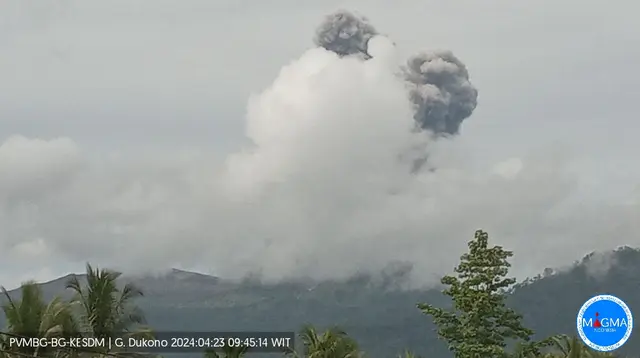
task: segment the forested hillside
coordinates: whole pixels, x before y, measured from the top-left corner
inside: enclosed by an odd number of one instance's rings
[[[446,344],[437,338],[432,320],[417,309],[416,303],[425,302],[446,308],[450,301],[437,290],[398,290],[391,279],[380,283],[362,275],[347,282],[297,283],[264,285],[254,283],[233,283],[210,276],[178,270],[174,270],[166,276],[137,278],[131,281],[146,294],[135,301],[145,314],[150,326],[159,331],[298,331],[304,324],[312,324],[320,331],[337,325],[358,341],[363,350],[373,357],[392,356],[406,349],[426,357],[445,357],[449,355]],[[640,251],[630,248],[622,248],[606,254],[592,254],[575,263],[570,270],[544,275],[514,286],[507,298],[508,305],[523,316],[524,325],[535,331],[534,337],[540,339],[557,334],[575,335],[575,316],[580,307],[588,298],[601,293],[613,294],[625,300],[631,308],[640,307],[640,280],[635,273],[640,272]],[[72,293],[64,288],[72,275],[51,282],[40,284],[44,298],[48,300],[59,294],[70,299]],[[620,352],[626,354],[640,351],[640,341],[633,335]],[[10,291],[10,296],[20,298],[20,291]],[[79,283],[86,282],[86,275],[79,275]]]

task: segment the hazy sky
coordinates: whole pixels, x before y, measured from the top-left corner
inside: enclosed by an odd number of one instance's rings
[[[412,262],[417,283],[430,283],[439,274],[450,270],[476,228],[486,228],[495,241],[515,251],[515,269],[520,277],[574,261],[590,251],[640,244],[640,187],[638,103],[640,96],[640,24],[636,21],[640,3],[629,1],[430,1],[424,0],[372,1],[67,0],[0,0],[0,284],[11,287],[28,278],[43,280],[83,268],[85,261],[130,270],[162,269],[174,266],[233,277],[259,271],[270,281],[297,277],[342,278],[359,271],[375,271],[397,261]],[[463,123],[460,135],[449,140],[429,141],[424,134],[411,134],[411,108],[401,83],[393,73],[408,56],[422,50],[450,49],[466,66],[479,95],[476,111]],[[342,8],[364,14],[396,47],[380,39],[374,61],[343,59],[312,45],[313,32],[325,15]],[[402,157],[414,147],[427,152],[435,172],[412,174]]]

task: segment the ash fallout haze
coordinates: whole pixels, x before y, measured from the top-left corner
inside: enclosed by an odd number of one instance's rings
[[[161,272],[175,266],[238,280],[248,275],[270,282],[301,279],[344,279],[359,273],[376,273],[396,267],[408,268],[411,286],[430,285],[454,266],[476,228],[490,231],[493,240],[515,252],[513,272],[523,279],[550,267],[561,267],[591,251],[640,245],[640,181],[637,109],[640,51],[630,43],[639,42],[640,32],[630,9],[639,5],[621,0],[618,7],[595,1],[537,2],[533,3],[408,1],[396,4],[371,1],[326,2],[254,1],[37,1],[0,0],[0,284],[12,288],[27,278],[48,279],[83,269],[86,261],[131,272]]]

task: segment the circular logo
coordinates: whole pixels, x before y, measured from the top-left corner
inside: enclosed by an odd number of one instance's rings
[[[577,316],[577,330],[583,342],[588,346],[595,350],[603,352],[609,352],[620,348],[629,338],[632,332],[633,326],[633,319],[631,311],[625,303],[617,297],[609,295],[599,295],[590,299],[583,304]]]

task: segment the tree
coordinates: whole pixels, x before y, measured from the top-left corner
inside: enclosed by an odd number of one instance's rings
[[[412,352],[408,350],[406,350],[402,353],[404,354],[399,354],[397,358],[421,358]]]
[[[226,346],[222,348],[222,354],[217,354],[219,353],[212,349],[205,351],[205,358],[240,358],[244,356],[249,349],[246,347],[232,347]]]
[[[122,274],[110,270],[94,268],[88,263],[86,269],[87,284],[83,286],[77,276],[72,277],[67,284],[67,288],[72,289],[76,295],[73,301],[79,308],[79,320],[88,336],[99,338],[110,338],[135,336],[141,338],[151,338],[154,336],[149,329],[143,326],[145,319],[142,312],[132,301],[137,298],[143,296],[143,292],[132,283],[128,283],[119,289],[117,280]]]
[[[600,352],[590,349],[582,343],[576,335],[571,337],[564,335],[559,335],[551,338],[551,341],[555,350],[560,352],[557,356],[564,358],[604,358],[617,357],[612,352]]]
[[[358,346],[357,342],[350,337],[343,331],[337,328],[330,329],[321,334],[311,325],[304,326],[299,335],[303,344],[303,356],[309,358],[359,358],[363,355]],[[287,354],[295,357],[299,356],[297,352],[288,350]]]
[[[517,281],[513,278],[506,278],[510,265],[507,259],[514,255],[500,246],[489,247],[487,233],[481,230],[477,230],[474,239],[468,243],[469,251],[461,256],[461,262],[455,269],[456,276],[444,276],[440,282],[448,287],[442,292],[453,300],[452,310],[446,310],[427,304],[418,304],[418,308],[424,313],[431,316],[438,329],[438,335],[448,343],[449,348],[457,358],[476,358],[505,357],[507,344],[512,341],[529,342],[533,332],[522,325],[522,317],[505,306],[505,291]],[[525,344],[521,348],[525,357],[529,352],[537,353],[538,344]]]
[[[571,338],[563,335],[564,336],[553,337],[553,345],[555,349],[559,351],[561,357],[574,358],[585,358],[590,356],[588,352],[580,340],[575,336]]]
[[[5,288],[1,287],[6,303],[2,306],[7,322],[7,334],[14,337],[51,338],[78,333],[78,326],[67,303],[57,297],[48,303],[44,301],[40,288],[33,282],[27,282],[21,285],[21,297],[19,301],[13,299]],[[23,347],[19,349],[10,349],[4,341],[2,351],[7,350],[20,354],[29,354],[35,356],[44,355],[51,352],[51,349],[30,347]],[[2,337],[5,342],[9,337]]]

